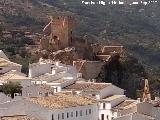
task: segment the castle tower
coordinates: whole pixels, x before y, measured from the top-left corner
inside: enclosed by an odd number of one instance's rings
[[[145,83],[143,95],[142,101],[145,102],[150,102],[151,100],[151,96],[150,92],[149,87],[148,79],[145,79]]]
[[[57,16],[59,17],[52,18],[51,23],[51,31],[49,43],[51,46],[51,50],[52,48],[57,50],[59,49],[63,49],[72,45],[73,33],[72,35],[74,25],[74,21],[73,17],[69,16]]]

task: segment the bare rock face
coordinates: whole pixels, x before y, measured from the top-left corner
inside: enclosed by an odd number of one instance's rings
[[[77,55],[76,51],[74,47],[69,47],[62,50],[59,50],[55,52],[53,52],[49,54],[49,58],[55,61],[61,61],[61,63],[67,64],[71,64],[69,65],[73,64],[73,61],[77,59],[78,59],[78,53]]]

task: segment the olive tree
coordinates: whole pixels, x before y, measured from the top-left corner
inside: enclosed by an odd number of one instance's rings
[[[14,99],[14,94],[17,93],[22,93],[22,85],[21,87],[20,83],[16,82],[9,82],[4,84],[0,87],[0,91],[7,95],[10,95],[12,99],[13,97]]]

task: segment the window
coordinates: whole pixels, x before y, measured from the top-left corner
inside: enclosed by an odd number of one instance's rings
[[[57,87],[55,88],[54,89],[55,94],[57,91],[58,93],[58,88]]]
[[[73,112],[71,112],[71,117],[73,117]]]
[[[91,109],[89,109],[89,114],[91,114]]]
[[[108,119],[106,120],[109,120],[109,115],[108,114],[106,118]]]
[[[67,118],[69,118],[69,113],[67,111]]]
[[[64,119],[64,113],[62,113],[62,119]]]
[[[104,114],[101,114],[101,120],[104,120]]]
[[[54,115],[52,113],[52,120],[54,120]]]
[[[86,108],[86,115],[88,115],[88,110]]]
[[[107,108],[106,107],[106,104],[104,102],[103,104],[103,109]]]
[[[3,68],[0,68],[0,70],[3,70]]]
[[[46,95],[45,96],[47,97],[48,96],[48,92],[44,94]]]
[[[80,116],[82,116],[82,110],[80,110]]]
[[[39,92],[39,95],[42,95],[42,92]]]
[[[53,95],[53,92],[49,92],[49,95]]]
[[[76,111],[76,118],[78,115],[78,111]]]
[[[58,120],[60,119],[60,115],[58,113]]]
[[[32,95],[30,94],[32,93],[28,93],[28,96]]]

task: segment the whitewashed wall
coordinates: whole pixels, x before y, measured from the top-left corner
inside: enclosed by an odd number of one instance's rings
[[[137,106],[137,112],[143,114],[145,114],[151,116],[152,114],[153,105],[149,103],[138,103]]]
[[[51,73],[51,65],[49,64],[38,64],[36,65],[31,65],[29,69],[29,75],[27,75],[31,78],[33,78],[46,73]]]
[[[160,120],[160,107],[154,107],[152,110],[152,116],[156,118],[156,120]]]
[[[13,101],[12,99],[12,102],[8,102],[1,104],[0,105],[0,116],[9,116],[20,115],[24,115],[25,113],[24,105],[25,105],[23,101],[24,100]]]
[[[42,107],[41,107],[38,105],[36,105],[32,103],[28,102],[29,104],[28,103],[27,113],[31,115],[39,118],[43,120],[52,120],[52,113],[54,117],[54,120],[58,120],[58,113],[60,118],[59,120],[62,120],[62,115],[63,112],[64,114],[64,118],[63,120],[94,120],[98,120],[98,109],[96,104],[94,105],[81,106],[68,108],[54,110],[49,109]],[[80,116],[80,112],[82,109],[82,116]],[[78,111],[78,115],[76,118],[76,111]],[[89,109],[91,109],[91,114],[89,114]],[[71,117],[71,112],[73,112],[73,117]],[[67,112],[69,115],[68,119],[67,117]],[[88,113],[86,116],[86,109]]]
[[[113,85],[111,85],[107,87],[100,91],[100,97],[101,99],[111,95],[124,95],[124,90],[117,87]]]
[[[149,116],[137,113],[132,113],[134,114],[130,114],[123,116],[122,116],[118,118],[112,119],[115,120],[157,120],[159,119],[155,119],[150,117]]]

